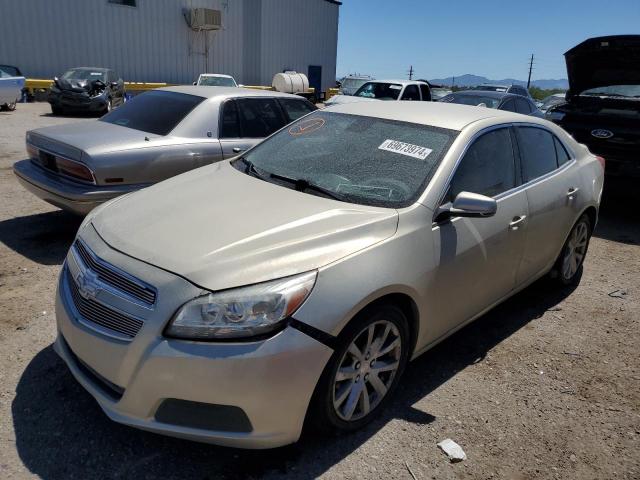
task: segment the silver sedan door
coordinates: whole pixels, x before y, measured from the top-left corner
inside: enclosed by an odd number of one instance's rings
[[[484,133],[476,139],[467,150],[451,181],[443,203],[451,202],[459,192],[466,191],[496,198],[498,207],[495,216],[486,218],[464,218],[456,217],[433,225],[436,266],[433,291],[429,292],[431,338],[435,339],[482,312],[503,298],[515,287],[518,268],[523,254],[528,213],[526,193],[520,189],[512,133],[507,126]]]
[[[518,276],[518,283],[525,283],[536,276],[540,275],[550,268],[555,260],[579,212],[580,196],[585,193],[580,191],[580,179],[575,170],[575,164],[560,141],[549,130],[536,126],[520,126],[516,128],[524,182],[530,210],[529,225],[524,256]]]

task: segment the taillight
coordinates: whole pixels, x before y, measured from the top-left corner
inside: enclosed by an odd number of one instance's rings
[[[605,158],[604,158],[600,156],[596,156],[597,161],[598,160],[602,167],[603,171],[605,170],[605,165],[606,163]]]
[[[39,157],[39,150],[35,147],[29,143],[26,143],[26,149],[28,156],[29,159],[33,159],[37,160]]]
[[[56,165],[59,172],[66,175],[86,181],[94,183],[94,178],[93,174],[90,169],[81,163],[65,159],[60,157],[56,157]]]

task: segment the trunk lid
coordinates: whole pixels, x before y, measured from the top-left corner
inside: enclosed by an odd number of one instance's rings
[[[569,82],[569,96],[576,95],[588,89],[613,85],[640,85],[640,35],[622,35],[618,36],[597,37],[586,40],[565,53],[565,57]]]

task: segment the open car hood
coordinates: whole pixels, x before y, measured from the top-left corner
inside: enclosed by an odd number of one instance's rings
[[[270,280],[316,269],[388,238],[396,232],[398,214],[396,210],[341,202],[296,191],[251,177],[235,169],[229,162],[224,161],[191,171],[119,199],[97,212],[91,222],[98,233],[110,246],[140,260],[178,274],[207,289],[218,290]]]
[[[568,95],[576,95],[588,89],[612,85],[640,85],[640,35],[621,35],[617,36],[597,37],[586,40],[565,53],[570,90]]]

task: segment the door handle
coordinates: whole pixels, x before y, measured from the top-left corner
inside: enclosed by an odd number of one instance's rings
[[[579,188],[575,187],[573,187],[569,189],[566,195],[569,200],[574,200],[575,197],[579,190]]]
[[[511,222],[509,224],[509,229],[514,231],[518,230],[521,224],[525,221],[526,217],[526,215],[520,215],[522,216],[517,216],[513,218]]]
[[[238,147],[234,147],[232,150],[233,153],[239,153],[245,150],[245,149]]]

